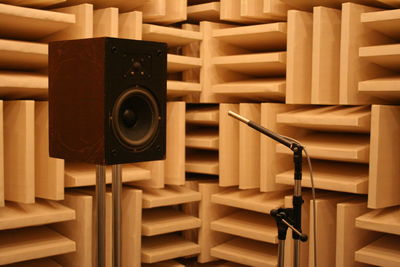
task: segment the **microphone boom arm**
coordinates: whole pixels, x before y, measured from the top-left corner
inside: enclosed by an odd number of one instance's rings
[[[301,145],[297,143],[289,140],[276,133],[273,132],[263,127],[248,119],[243,117],[236,113],[228,110],[228,114],[233,117],[246,124],[252,128],[268,136],[278,142],[289,148],[293,151]]]

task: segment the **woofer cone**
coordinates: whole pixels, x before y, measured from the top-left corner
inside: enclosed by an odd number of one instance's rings
[[[154,97],[148,90],[140,87],[135,87],[126,90],[117,98],[112,111],[112,125],[115,134],[120,143],[129,149],[137,151],[143,150],[146,147],[152,143],[152,141],[157,134],[159,126],[160,114],[156,99]]]

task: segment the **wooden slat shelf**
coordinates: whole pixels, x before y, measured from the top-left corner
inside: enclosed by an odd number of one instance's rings
[[[176,234],[166,234],[168,235],[163,235],[151,237],[143,237],[142,242],[142,254],[141,252],[142,263],[155,263],[157,262],[181,257],[194,255],[199,253],[200,249],[199,245],[187,240],[180,236]]]
[[[368,163],[369,159],[370,139],[368,135],[346,134],[317,133],[313,133],[298,139],[306,147],[310,157],[315,158],[329,160],[363,163]],[[276,149],[277,153],[292,154],[291,150],[281,144],[277,144]]]
[[[122,12],[131,11],[142,6],[148,0],[137,0],[133,1],[117,0],[63,0],[63,4],[56,6],[70,6],[77,5],[85,3],[89,3],[93,5],[95,9],[99,9],[103,8],[112,7],[118,8],[120,13]]]
[[[361,22],[365,25],[386,35],[392,37],[396,39],[400,39],[400,9],[393,10],[388,10],[372,12],[368,12],[361,14]]]
[[[195,93],[200,93],[201,91],[201,84],[199,83],[188,82],[180,81],[176,81],[168,80],[167,83],[167,93],[168,97],[179,97]]]
[[[252,18],[248,18],[241,16],[242,7],[241,6],[241,0],[220,0],[220,20],[225,21],[234,22],[244,24],[252,24],[259,23],[262,21]]]
[[[396,71],[400,70],[400,44],[390,44],[388,45],[380,45],[376,46],[360,47],[359,52],[359,56],[362,58],[386,68]]]
[[[270,24],[266,24],[256,25],[237,27],[222,29],[217,29],[213,31],[212,36],[224,42],[253,51],[282,51],[286,50],[287,23],[272,23]]]
[[[215,259],[210,255],[210,249],[219,244],[230,239],[231,237],[225,233],[212,231],[210,228],[210,223],[235,211],[235,209],[230,207],[214,204],[211,201],[211,195],[224,190],[218,184],[218,179],[205,181],[205,179],[199,180],[187,181],[187,186],[197,188],[202,195],[202,199],[199,203],[198,207],[189,206],[187,209],[198,214],[202,222],[202,226],[198,232],[184,233],[189,238],[194,238],[191,240],[196,240],[200,246],[200,253],[198,257],[198,262],[208,262]]]
[[[369,230],[388,233],[400,235],[400,206],[395,206],[397,207],[393,207],[382,209],[373,210],[365,214],[360,216],[356,219],[356,223],[355,223],[357,227]]]
[[[222,232],[233,235],[251,239],[274,244],[278,244],[277,230],[275,220],[271,216],[264,214],[250,211],[242,210],[222,218],[215,221],[211,222],[211,230]]]
[[[143,188],[143,208],[151,208],[167,206],[176,205],[191,202],[198,201],[202,198],[199,192],[194,191],[182,186],[166,186],[165,188],[161,189]]]
[[[400,97],[400,76],[388,76],[390,77],[385,77],[368,80],[359,82],[358,87],[358,91],[365,93],[381,98],[383,98],[388,101],[397,101]]]
[[[259,1],[237,0],[221,0],[221,12],[220,19],[223,20],[244,24],[256,24],[269,22],[282,21],[286,20],[287,12],[287,6],[284,2],[275,3],[277,2],[272,3],[269,1]]]
[[[99,28],[95,25],[97,20],[97,15],[94,14],[93,5],[86,3],[82,4],[76,5],[62,8],[52,9],[54,11],[71,14],[75,16],[75,23],[72,25],[62,30],[49,35],[39,40],[43,42],[49,42],[62,40],[66,40],[88,38],[92,38],[94,33],[99,34]],[[115,22],[110,23],[114,25],[113,27],[107,23],[104,23],[112,28],[115,27]],[[103,33],[108,30],[102,29]],[[110,33],[106,33],[107,36]]]
[[[2,241],[0,247],[0,265],[7,264],[23,261],[47,257],[56,255],[69,253],[75,251],[75,242],[74,242],[52,230],[46,227],[41,226],[41,227],[26,228],[15,230],[2,231],[0,234],[0,238]]]
[[[354,132],[369,133],[371,126],[371,110],[369,106],[357,106],[353,107],[335,106],[325,106],[323,107],[308,107],[297,109],[282,113],[277,115],[277,122],[280,123],[298,127],[302,127],[310,129],[321,130]]]
[[[7,69],[39,69],[47,67],[48,49],[48,45],[46,44],[29,42],[9,40],[0,39],[0,68]]]
[[[340,58],[340,74],[339,103],[345,105],[374,104],[387,103],[387,101],[365,93],[358,91],[358,83],[362,81],[393,75],[393,71],[372,63],[365,59],[360,58],[359,53],[361,47],[379,44],[388,44],[393,43],[393,39],[379,32],[364,25],[360,20],[361,15],[365,13],[377,11],[377,9],[369,6],[359,5],[352,3],[345,3],[342,5],[341,24],[341,35]]]
[[[0,96],[3,98],[9,98],[13,99],[24,98],[38,98],[43,99],[47,98],[48,94],[48,78],[46,75],[30,73],[18,72],[0,71]]]
[[[241,264],[252,266],[276,267],[278,259],[277,258],[277,246],[275,245],[253,240],[241,238],[235,238],[211,249],[211,256]]]
[[[179,263],[171,260],[172,261],[165,261],[152,264],[141,264],[142,267],[185,267],[185,265]]]
[[[257,1],[245,0],[241,2],[244,7],[241,11],[241,16],[258,19],[265,21],[287,21],[287,11],[292,8],[288,4],[281,1],[270,0],[268,1]]]
[[[368,264],[380,266],[400,266],[400,236],[391,235],[387,235],[382,237],[363,248],[359,250],[355,253],[355,259],[356,261]]]
[[[185,168],[186,172],[200,173],[205,174],[218,175],[219,173],[219,169],[218,152],[214,151],[208,151],[196,150],[195,152],[191,153],[187,153],[186,158]]]
[[[219,95],[231,96],[234,97],[244,99],[276,100],[280,101],[284,100],[285,96],[285,92],[286,84],[285,78],[271,78],[267,79],[261,79],[245,80],[234,82],[223,83],[212,86],[212,92]]]
[[[256,189],[241,190],[233,188],[227,189],[219,193],[212,195],[211,199],[213,203],[234,207],[267,214],[272,210],[283,206],[284,200],[284,196],[290,195],[290,191],[278,191],[266,193],[260,192]]]
[[[168,73],[181,72],[187,70],[189,70],[195,68],[200,68],[202,65],[202,61],[200,58],[185,56],[178,55],[168,54],[167,59],[167,69]]]
[[[74,162],[65,162],[65,187],[71,187],[90,186],[96,184],[96,175],[95,166],[90,164]],[[122,167],[122,182],[130,182],[142,180],[147,180],[151,178],[151,171],[136,166],[131,164],[124,164]],[[110,184],[112,180],[111,173],[112,171],[110,166],[106,170],[106,183]]]
[[[163,208],[145,209],[143,210],[142,219],[142,235],[147,236],[151,236],[169,233],[191,229],[198,228],[201,226],[201,219],[189,215],[170,207],[161,207]]]
[[[200,21],[219,21],[220,17],[220,3],[218,2],[212,2],[208,3],[200,4],[189,6],[187,8],[187,16],[188,20],[197,22]]]
[[[2,0],[3,3],[19,6],[29,7],[38,8],[43,8],[52,6],[58,4],[66,2],[66,0],[42,0],[38,1],[26,0]]]
[[[312,164],[315,188],[328,190],[361,194],[368,194],[368,187],[369,169],[367,164],[359,164],[336,162],[330,162],[313,160]],[[276,182],[278,183],[292,185],[294,184],[294,170],[292,169],[276,175]],[[307,187],[311,187],[310,172],[306,163],[303,168],[303,175],[302,186]]]
[[[218,150],[219,146],[219,136],[218,129],[198,129],[187,133],[186,136],[186,147],[201,149],[212,150]]]
[[[217,106],[213,107],[209,107],[197,109],[191,109],[187,110],[186,115],[186,122],[190,124],[209,125],[218,125],[219,123],[219,110]]]
[[[234,68],[245,69],[249,66],[243,66],[240,68],[237,64],[242,65],[246,62],[250,64],[253,63],[257,65],[253,58],[247,58],[246,56],[250,51],[222,42],[216,38],[211,37],[213,30],[217,29],[226,28],[231,25],[202,21],[200,27],[203,34],[203,40],[200,48],[201,52],[201,56],[203,59],[203,68],[200,70],[201,74],[201,79],[203,87],[200,97],[200,103],[225,103],[236,102],[221,96],[216,96],[211,90],[213,85],[220,83],[243,80],[252,79],[249,75],[237,72],[234,72],[228,68],[230,66]],[[227,56],[229,55],[240,55],[238,56]],[[253,57],[255,56],[250,54],[249,56]],[[236,62],[232,62],[232,58]]]
[[[255,76],[284,76],[286,72],[286,52],[273,52],[269,53],[260,53],[239,55],[227,56],[222,56],[216,57],[212,59],[212,64],[221,67],[237,72]]]
[[[6,38],[30,40],[37,40],[63,29],[75,23],[75,15],[58,12],[13,6],[12,5],[0,4],[0,36]]]
[[[219,267],[245,267],[248,265],[244,265],[236,263],[223,261],[217,261],[219,262],[206,263],[202,265],[197,265],[200,266],[205,266],[212,267],[210,266]]]
[[[188,94],[199,93],[201,92],[201,84],[199,83],[191,82],[168,80],[167,83],[167,90],[168,96],[171,96],[176,97],[188,95]]]
[[[175,28],[148,24],[143,24],[142,35],[143,40],[159,42],[163,42],[167,43],[169,47],[183,46],[193,42],[199,41],[203,38],[200,32],[193,31]]]
[[[45,267],[63,267],[55,261],[50,259],[38,259],[40,260],[35,260],[18,263],[16,263],[3,266],[5,267]]]
[[[57,202],[41,199],[36,199],[35,203],[31,204],[26,204],[11,202],[6,202],[6,205],[0,209],[0,230],[11,229],[47,224],[65,221],[74,220],[75,218],[75,211]]]
[[[328,7],[340,9],[341,5],[349,1],[345,0],[331,0],[327,1],[323,0],[315,0],[311,1],[299,0],[283,0],[283,2],[287,2],[288,3],[294,8],[302,9],[303,10],[312,11],[314,6],[326,6]],[[399,3],[398,5],[397,2],[389,0],[353,0],[352,2],[360,4],[370,5],[372,6],[389,8],[387,7],[399,7]]]

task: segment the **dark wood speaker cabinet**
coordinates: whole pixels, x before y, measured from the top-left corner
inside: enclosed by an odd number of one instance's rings
[[[49,46],[49,152],[51,157],[104,165],[165,159],[166,134],[166,96],[167,62],[167,45],[162,43],[113,38],[93,38],[86,39],[52,42]]]

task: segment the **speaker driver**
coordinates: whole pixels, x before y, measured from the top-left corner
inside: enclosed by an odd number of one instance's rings
[[[141,150],[151,143],[153,139],[157,134],[160,119],[158,105],[153,95],[149,91],[139,87],[134,87],[123,92],[117,99],[114,105],[112,113],[112,121],[113,129],[118,140],[129,149],[137,150]]]

